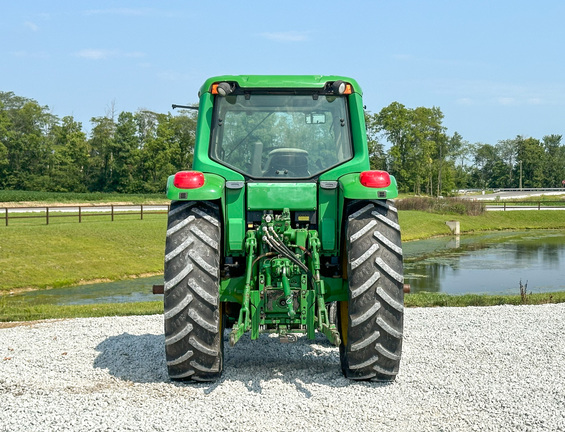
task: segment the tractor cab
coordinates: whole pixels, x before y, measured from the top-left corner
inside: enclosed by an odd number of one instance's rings
[[[216,98],[213,112],[209,155],[211,159],[241,174],[248,180],[306,180],[315,178],[334,167],[351,159],[353,154],[347,97],[334,94],[333,86],[325,86],[328,88],[301,91],[291,90],[273,92],[264,89],[244,90],[234,83],[230,87],[231,92],[225,96]]]

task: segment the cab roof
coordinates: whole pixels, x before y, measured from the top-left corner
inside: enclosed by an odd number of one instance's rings
[[[271,88],[282,89],[321,89],[325,87],[326,83],[341,80],[351,84],[353,93],[363,94],[359,85],[353,78],[341,76],[325,75],[223,75],[209,78],[205,82],[201,88],[199,94],[200,95],[211,91],[212,84],[224,81],[237,83],[240,88],[259,89],[267,89]]]

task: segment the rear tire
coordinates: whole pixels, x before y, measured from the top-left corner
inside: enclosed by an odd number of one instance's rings
[[[402,345],[403,319],[403,267],[401,241],[397,212],[391,201],[377,200],[379,201],[352,201],[347,208],[348,218],[345,223],[347,268],[347,276],[349,283],[349,302],[339,302],[337,316],[341,335],[340,356],[343,373],[348,378],[358,380],[391,381],[395,379],[399,368]]]
[[[177,201],[171,203],[169,214],[165,253],[164,291],[165,343],[166,358],[169,377],[174,380],[214,381],[220,377],[223,367],[222,309],[219,300],[221,224],[218,205],[210,202],[189,202]]]

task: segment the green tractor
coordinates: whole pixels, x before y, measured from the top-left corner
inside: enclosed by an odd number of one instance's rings
[[[208,79],[200,89],[193,171],[181,171],[168,178],[167,197],[172,201],[168,215],[164,283],[165,352],[169,376],[174,380],[215,381],[223,371],[224,329],[231,328],[229,343],[233,346],[247,332],[253,341],[262,333],[277,333],[282,341],[294,341],[298,332],[313,340],[320,331],[340,350],[341,367],[345,377],[356,380],[391,381],[397,375],[401,356],[403,321],[403,265],[400,228],[396,209],[391,200],[398,195],[395,178],[386,172],[370,170],[361,88],[353,79],[335,76],[221,76]]]

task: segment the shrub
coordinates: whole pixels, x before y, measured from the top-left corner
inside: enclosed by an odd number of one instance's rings
[[[398,200],[396,200],[396,205],[399,210],[412,210],[423,211],[431,213],[446,214],[454,214],[476,216],[481,214],[485,211],[485,207],[482,202],[456,198],[443,198],[421,197],[411,197]]]
[[[0,203],[7,202],[29,202],[36,201],[65,203],[72,202],[122,202],[124,201],[138,203],[145,203],[153,200],[162,201],[166,199],[165,194],[129,194],[94,192],[85,193],[71,192],[46,192],[34,191],[12,190],[0,190]]]

